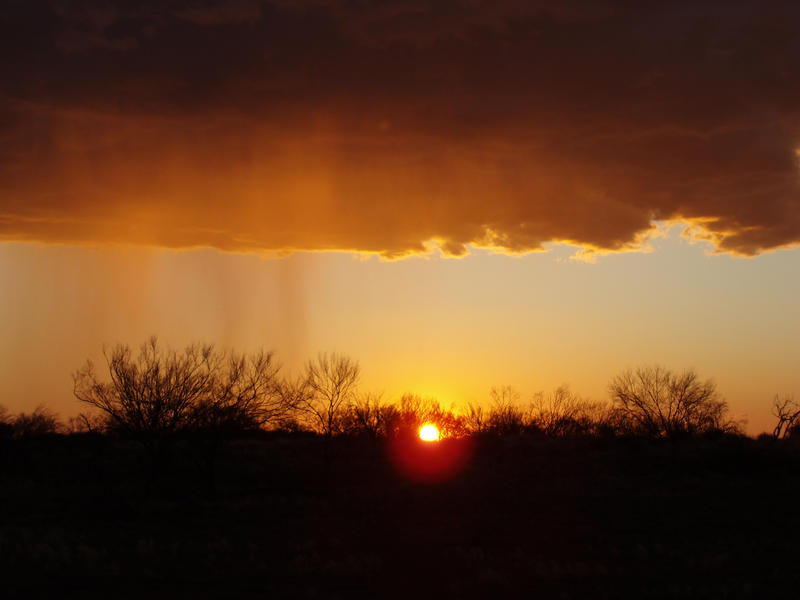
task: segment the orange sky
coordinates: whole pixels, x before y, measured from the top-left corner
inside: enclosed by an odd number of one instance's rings
[[[347,352],[362,363],[364,389],[383,391],[390,400],[407,391],[436,397],[445,403],[486,402],[491,385],[514,384],[526,401],[536,392],[567,383],[581,395],[605,400],[608,380],[623,368],[656,362],[677,369],[693,367],[704,377],[713,377],[736,415],[747,416],[751,433],[771,428],[770,403],[773,394],[800,390],[795,341],[800,338],[798,251],[783,251],[749,259],[707,255],[704,245],[687,243],[674,228],[670,235],[652,241],[652,252],[601,256],[594,265],[569,259],[575,248],[553,247],[550,251],[516,258],[476,251],[461,260],[433,256],[389,262],[336,253],[299,254],[282,259],[200,250],[179,252],[153,249],[0,244],[0,309],[4,315],[0,359],[0,402],[15,410],[29,410],[42,401],[66,416],[80,408],[72,397],[70,375],[88,356],[102,364],[101,344],[120,341],[137,345],[153,332],[176,348],[198,339],[249,351],[261,346],[275,350],[286,373],[296,372],[307,358],[321,350]]]
[[[795,2],[637,2],[631,1],[319,0],[102,0],[98,2],[30,0],[0,7],[0,256],[3,280],[0,401],[17,408],[51,398],[64,411],[63,382],[81,359],[116,339],[136,343],[153,332],[178,345],[195,338],[245,347],[264,344],[282,352],[289,367],[320,349],[342,349],[362,360],[370,384],[394,392],[409,387],[450,400],[481,398],[492,383],[516,383],[526,394],[570,380],[584,395],[600,396],[614,371],[647,359],[716,376],[736,407],[766,424],[762,406],[773,393],[794,391],[795,353],[786,337],[798,333],[798,313],[792,308],[800,233],[800,37],[800,9]],[[691,235],[652,239],[669,223],[691,223]],[[47,376],[36,373],[42,355],[49,355]],[[597,264],[570,262],[573,252]]]

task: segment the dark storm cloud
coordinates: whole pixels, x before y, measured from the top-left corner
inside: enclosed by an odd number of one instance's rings
[[[721,2],[689,3],[404,0],[377,2],[336,1],[82,2],[10,1],[0,14],[0,237],[68,242],[124,242],[178,246],[208,245],[230,250],[345,249],[397,255],[424,250],[426,241],[436,239],[447,254],[462,254],[469,243],[525,252],[553,239],[610,250],[630,247],[657,220],[687,220],[700,225],[721,250],[749,254],[800,242],[800,192],[798,182],[800,135],[800,10],[790,3]]]

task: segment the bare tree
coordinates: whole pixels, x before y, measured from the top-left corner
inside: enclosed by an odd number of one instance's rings
[[[278,390],[282,397],[282,400],[288,408],[288,413],[280,421],[279,426],[288,430],[297,432],[302,431],[317,430],[316,418],[312,419],[305,407],[309,399],[309,391],[306,381],[305,376],[301,375],[293,379],[287,378],[282,378],[278,385]]]
[[[774,397],[773,401],[772,414],[779,420],[773,431],[773,437],[776,439],[783,439],[788,438],[795,434],[800,428],[800,405],[794,400],[794,396],[790,394],[780,395],[779,394]]]
[[[479,434],[487,432],[489,428],[487,411],[481,406],[468,403],[462,413],[462,418],[466,431],[471,434]]]
[[[582,399],[570,390],[568,386],[562,385],[549,394],[539,393],[534,396],[529,409],[529,421],[532,426],[549,436],[557,437],[562,436],[593,434],[605,421],[606,406],[600,403],[592,402]]]
[[[344,409],[354,397],[360,377],[360,368],[357,362],[347,356],[334,353],[320,353],[317,358],[307,363],[304,376],[296,385],[287,387],[293,388],[292,394],[295,398],[297,409],[305,415],[315,429],[329,438],[338,431],[340,418]]]
[[[371,438],[376,439],[385,434],[386,424],[392,418],[394,407],[385,403],[380,393],[369,393],[356,394],[343,417],[343,428],[345,432],[353,434],[365,434]]]
[[[141,346],[135,358],[129,346],[118,344],[109,351],[104,351],[110,377],[108,382],[99,380],[91,360],[73,374],[74,392],[77,399],[99,409],[107,414],[117,430],[145,438],[161,438],[174,433],[186,425],[192,405],[208,394],[213,386],[214,374],[219,365],[219,357],[215,354],[211,345],[190,345],[181,353],[160,347],[154,335]]]
[[[456,414],[455,409],[452,403],[449,408],[443,407],[438,401],[433,400],[427,415],[427,421],[433,423],[438,429],[442,438],[455,438],[462,437],[468,433],[464,419],[461,415]]]
[[[91,412],[82,412],[75,416],[69,418],[67,427],[70,434],[106,434],[110,429],[109,418],[106,413],[93,411]]]
[[[110,380],[104,381],[99,378],[91,361],[73,375],[75,397],[106,414],[109,429],[134,437],[143,444],[150,458],[150,484],[154,481],[171,443],[178,434],[188,433],[201,443],[203,460],[210,474],[209,481],[213,483],[213,468],[220,443],[234,432],[242,429],[256,428],[280,418],[287,412],[286,399],[280,392],[276,376],[278,368],[271,353],[260,352],[251,356],[215,350],[212,345],[191,344],[181,352],[161,347],[156,337],[150,337],[135,356],[127,345],[118,345],[105,352]]]
[[[442,437],[460,437],[468,433],[466,421],[462,416],[454,414],[452,407],[449,409],[442,407],[436,398],[424,397],[414,394],[407,393],[402,396],[386,425],[386,436],[393,438],[411,436],[416,436],[420,426],[426,423],[434,424]]]
[[[289,407],[286,396],[281,393],[277,376],[280,366],[275,363],[272,352],[260,351],[250,356],[233,352],[222,355],[213,361],[217,367],[212,375],[208,393],[199,397],[190,409],[190,422],[193,429],[221,434],[249,429],[259,428],[269,423],[276,423],[285,416]]]
[[[161,347],[154,336],[140,346],[139,353],[135,357],[128,345],[118,344],[109,351],[104,349],[110,381],[103,381],[99,378],[91,361],[73,374],[74,394],[78,399],[108,414],[110,428],[118,432],[132,436],[142,443],[149,457],[150,469],[149,485],[153,483],[166,457],[168,447],[177,433],[187,428],[193,406],[209,396],[214,386],[214,377],[221,361],[211,345],[189,345],[181,353]]]
[[[698,434],[715,431],[736,431],[736,425],[727,418],[728,411],[727,404],[721,397],[712,380],[701,381],[692,369],[679,374],[658,366],[625,371],[613,379],[609,385],[610,394],[622,426],[631,432],[652,437],[670,437],[683,434]]]
[[[524,417],[523,412],[519,405],[520,394],[510,385],[492,387],[490,391],[490,398],[491,406],[488,417],[488,428],[495,433],[503,435],[507,434],[520,433],[524,428]]]
[[[415,394],[407,393],[401,396],[394,420],[391,427],[392,431],[391,436],[406,435],[416,435],[418,429],[423,423],[431,421],[435,401],[431,398],[426,398]]]
[[[190,407],[188,427],[200,452],[201,462],[205,471],[209,494],[216,494],[216,465],[220,447],[237,433],[279,423],[288,413],[291,403],[281,391],[277,375],[280,368],[273,359],[273,354],[262,350],[250,356],[233,352],[221,355],[212,362],[216,365],[207,394],[201,395]]]

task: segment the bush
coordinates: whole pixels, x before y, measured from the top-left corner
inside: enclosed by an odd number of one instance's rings
[[[13,419],[12,428],[13,436],[17,438],[24,438],[37,437],[59,433],[61,427],[56,415],[43,406],[39,405],[32,413],[21,413]]]

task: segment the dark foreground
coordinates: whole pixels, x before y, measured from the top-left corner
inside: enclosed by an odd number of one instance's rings
[[[683,598],[796,597],[800,592],[800,452],[790,445],[744,439],[668,442],[633,440],[553,440],[514,437],[477,440],[460,473],[440,480],[403,474],[383,443],[366,440],[335,440],[328,453],[323,440],[298,435],[237,441],[222,452],[216,498],[212,500],[187,447],[178,447],[156,490],[148,492],[139,448],[133,443],[85,436],[3,441],[0,474],[0,587],[5,598],[46,594],[112,598],[243,597],[329,598],[372,597],[500,597],[537,595],[548,598]]]

